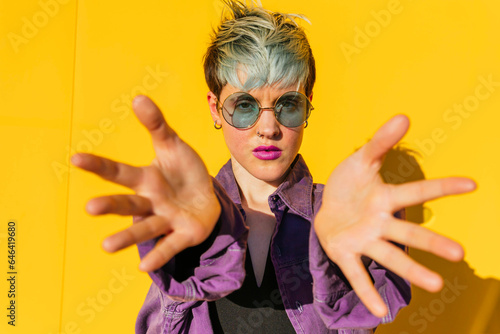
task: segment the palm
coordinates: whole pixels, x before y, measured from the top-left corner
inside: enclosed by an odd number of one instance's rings
[[[150,166],[136,167],[88,154],[76,154],[72,160],[76,166],[96,174],[108,180],[128,187],[135,191],[135,195],[120,195],[106,196],[93,199],[87,204],[87,212],[96,215],[111,213],[134,216],[134,225],[109,237],[104,241],[103,246],[107,251],[113,252],[131,245],[155,238],[161,237],[154,249],[143,259],[140,268],[146,272],[159,268],[178,253],[186,248],[199,244],[207,238],[213,229],[220,213],[220,205],[214,193],[211,178],[202,160],[194,150],[177,136],[165,121],[161,112],[149,98],[139,98],[136,102],[134,110],[141,123],[147,128],[151,135],[156,156]]]
[[[409,124],[407,116],[399,115],[389,121],[377,131],[372,140],[346,159],[333,171],[328,180],[323,195],[323,203],[315,219],[314,226],[320,242],[328,257],[338,265],[361,300],[373,314],[382,317],[387,313],[385,305],[376,291],[360,257],[367,256],[413,283],[429,291],[438,291],[443,284],[440,276],[409,258],[403,251],[387,241],[393,241],[430,252],[449,260],[457,261],[463,258],[463,249],[458,243],[419,226],[393,217],[393,213],[403,208],[447,195],[463,193],[475,189],[473,180],[458,177],[420,181],[399,185],[385,184],[379,174],[385,154],[402,138],[407,131]]]
[[[387,187],[388,185],[384,184],[378,172],[378,165],[371,168],[360,163],[361,157],[361,150],[350,156],[339,165],[331,175],[327,183],[324,198],[338,213],[340,209],[347,217],[347,221],[355,220],[365,216],[374,217],[374,213],[388,211],[389,196]],[[331,189],[336,191],[329,191]]]

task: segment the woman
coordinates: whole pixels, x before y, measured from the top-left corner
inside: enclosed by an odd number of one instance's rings
[[[136,332],[241,332],[370,333],[378,324],[392,321],[400,308],[408,304],[410,297],[409,281],[429,291],[438,291],[443,283],[439,276],[409,258],[405,252],[389,241],[422,249],[453,261],[462,260],[464,250],[455,242],[392,215],[405,207],[447,195],[467,192],[475,188],[474,181],[464,178],[450,178],[420,181],[396,186],[383,183],[378,173],[385,155],[406,134],[409,124],[407,116],[397,115],[381,127],[369,142],[341,163],[332,173],[325,186],[314,184],[304,161],[298,153],[311,109],[315,74],[314,59],[305,35],[290,16],[243,5],[239,2],[226,1],[232,15],[221,23],[205,56],[205,74],[210,91],[207,97],[215,128],[222,129],[231,158],[214,179],[208,173],[203,161],[169,126],[157,106],[147,96],[137,96],[132,104],[138,118],[151,134],[156,155],[150,166],[134,167],[82,152],[71,157],[73,164],[111,181],[132,188],[137,194],[108,196],[90,200],[86,211],[95,215],[111,213],[134,216],[134,225],[107,238],[102,245],[110,253],[137,243],[142,258],[140,269],[150,273],[153,283],[137,320]]]

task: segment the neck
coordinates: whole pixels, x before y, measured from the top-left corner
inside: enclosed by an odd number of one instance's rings
[[[287,172],[281,179],[270,182],[262,180],[257,178],[251,174],[244,168],[233,158],[231,158],[232,162],[232,167],[234,176],[239,187],[242,205],[251,208],[260,208],[269,209],[268,198],[286,178]]]

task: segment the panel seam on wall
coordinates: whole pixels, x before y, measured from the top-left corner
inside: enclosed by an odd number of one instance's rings
[[[67,238],[68,222],[69,208],[69,194],[71,174],[71,154],[69,154],[67,163],[68,169],[68,177],[66,193],[66,217],[65,221],[63,237],[63,251],[62,266],[61,289],[60,311],[59,324],[59,333],[63,333],[62,329],[63,317],[63,307],[64,297],[65,277],[66,254]],[[74,106],[75,88],[77,45],[78,12],[78,0],[75,0],[75,5],[74,37],[73,72],[71,95],[71,103],[69,128],[69,147],[72,147],[73,121]]]

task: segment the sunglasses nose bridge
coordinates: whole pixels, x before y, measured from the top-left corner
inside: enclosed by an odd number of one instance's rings
[[[272,117],[273,121],[270,122],[274,124],[273,127],[275,126],[275,122],[278,122],[279,124],[278,116],[276,112],[276,107],[259,107],[259,113],[253,125],[257,124],[259,121],[262,122],[262,117],[264,113],[265,109],[266,110],[272,111]],[[264,123],[268,124],[269,121],[268,116],[264,116],[265,119]]]
[[[273,111],[273,113],[276,119],[278,118],[278,116],[276,110],[276,106],[272,107],[259,107],[259,113],[258,118],[259,120],[261,116],[263,112],[263,111],[268,110]]]

